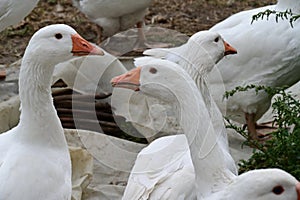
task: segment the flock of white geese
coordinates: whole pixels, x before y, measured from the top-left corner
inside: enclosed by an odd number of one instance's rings
[[[227,136],[220,111],[209,92],[206,82],[206,75],[211,71],[209,80],[216,88],[218,84],[213,82],[213,77],[215,64],[222,73],[226,89],[230,89],[237,84],[242,85],[254,83],[265,84],[270,86],[291,85],[299,80],[300,42],[297,38],[300,28],[297,20],[292,29],[287,22],[274,23],[271,18],[267,21],[261,21],[250,24],[252,15],[267,8],[283,11],[289,8],[296,13],[300,13],[300,3],[296,0],[279,0],[276,5],[261,8],[243,12],[234,15],[216,25],[208,31],[202,31],[193,35],[185,45],[170,49],[152,49],[145,52],[146,56],[136,60],[136,68],[111,80],[111,84],[115,87],[127,88],[167,102],[173,105],[179,115],[179,121],[184,131],[184,135],[168,136],[157,139],[141,151],[138,155],[127,184],[123,198],[127,200],[137,199],[164,199],[251,200],[300,200],[300,183],[290,174],[279,169],[267,169],[255,170],[239,175],[228,149]],[[57,24],[44,27],[33,35],[24,53],[19,78],[19,92],[21,104],[20,122],[16,127],[0,135],[0,200],[28,199],[43,200],[71,200],[71,162],[63,129],[54,107],[51,92],[52,74],[56,65],[77,56],[97,55],[101,57],[105,53],[98,47],[88,42],[67,25]],[[81,0],[76,3],[83,12],[110,34],[141,22],[147,8],[151,2],[150,0],[135,1],[106,0]],[[228,101],[228,112],[237,113],[241,121],[245,120],[253,137],[257,137],[255,122],[265,111],[270,99],[263,94],[254,97],[250,92]],[[0,32],[8,26],[15,24],[27,15],[36,5],[39,0],[26,0],[23,4],[15,0],[0,0]],[[211,102],[209,107],[206,102]],[[232,56],[222,57],[238,53]]]

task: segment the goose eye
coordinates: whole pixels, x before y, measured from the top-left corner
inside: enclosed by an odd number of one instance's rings
[[[274,194],[279,195],[283,193],[284,192],[284,188],[281,186],[275,186],[272,191]]]
[[[155,74],[157,71],[157,69],[152,67],[149,69],[149,71],[150,73]]]
[[[217,39],[216,37],[214,41],[217,43],[219,41],[219,37],[217,37]]]
[[[63,37],[61,33],[57,33],[56,35],[55,33],[55,38],[57,39],[61,39]]]

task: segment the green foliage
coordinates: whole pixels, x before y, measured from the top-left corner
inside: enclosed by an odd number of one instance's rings
[[[238,127],[226,119],[229,125],[226,127],[234,129],[248,140],[244,143],[255,148],[253,155],[249,160],[243,160],[239,163],[240,173],[242,173],[253,169],[266,168],[280,168],[290,173],[300,180],[300,103],[291,93],[287,93],[284,88],[272,88],[268,87],[251,85],[246,87],[237,87],[235,90],[227,92],[227,97],[233,95],[237,92],[244,91],[251,89],[255,89],[256,91],[263,90],[271,95],[278,94],[275,99],[274,103],[272,105],[274,117],[274,122],[278,127],[278,129],[272,133],[272,139],[263,144],[248,139],[248,134],[244,128]]]
[[[3,36],[10,37],[15,37],[19,36],[22,37],[27,35],[32,34],[33,30],[33,27],[32,26],[28,24],[23,24],[25,25],[22,25],[16,28],[10,27],[5,30],[3,34],[5,35]]]
[[[254,21],[258,21],[259,19],[263,20],[265,16],[266,17],[268,21],[271,15],[275,15],[275,19],[277,23],[279,19],[284,20],[289,20],[291,27],[293,27],[293,23],[299,18],[300,18],[300,15],[298,15],[294,13],[293,14],[291,9],[287,9],[287,10],[283,12],[279,11],[271,10],[268,9],[264,11],[252,16],[252,20],[251,25]]]
[[[263,90],[265,91],[271,96],[275,95],[280,90],[284,90],[288,87],[278,88],[276,89],[264,86],[259,86],[252,84],[250,85],[248,85],[244,87],[240,86],[239,86],[234,89],[230,91],[226,91],[224,95],[224,98],[228,98],[238,92],[242,92],[247,91],[251,89],[254,89],[256,93],[259,91]]]

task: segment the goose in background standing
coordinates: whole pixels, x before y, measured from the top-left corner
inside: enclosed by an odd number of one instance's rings
[[[256,121],[270,108],[271,97],[263,91],[257,93],[253,90],[238,93],[226,100],[226,107],[222,105],[224,92],[219,90],[220,86],[225,86],[226,91],[231,90],[238,86],[244,86],[252,84],[274,87],[290,86],[300,80],[300,42],[299,38],[300,24],[299,20],[295,21],[292,28],[288,21],[279,19],[277,24],[274,15],[271,15],[268,20],[259,20],[251,23],[252,16],[260,12],[267,10],[285,11],[290,8],[294,14],[300,14],[300,2],[297,0],[278,0],[277,4],[254,9],[237,13],[212,27],[210,30],[220,33],[224,39],[237,48],[239,52],[238,56],[229,57],[219,62],[216,67],[209,76],[210,90],[213,97],[220,108],[228,117],[240,123],[247,124],[251,139],[264,139],[264,131],[259,129],[264,127],[257,126]],[[215,75],[221,73],[222,81],[216,80]]]

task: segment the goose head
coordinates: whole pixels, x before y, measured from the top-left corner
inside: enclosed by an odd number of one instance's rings
[[[39,87],[47,88],[50,87],[50,84],[55,65],[68,60],[75,56],[96,55],[104,55],[103,51],[100,48],[93,45],[81,37],[74,29],[67,25],[61,24],[56,24],[54,25],[50,25],[40,29],[33,35],[25,51],[22,61],[22,65],[20,73],[20,87],[23,88],[23,85],[28,85],[24,87],[31,87],[33,86],[27,83],[30,81],[29,76],[31,77],[32,82],[36,82],[35,85],[40,85]]]
[[[232,54],[237,54],[237,50],[234,48],[223,39],[220,34],[210,31],[200,31],[191,36],[191,37],[188,41],[188,43],[191,47],[195,45],[206,52],[211,58],[215,63],[219,62],[224,56]]]
[[[28,94],[28,90],[35,91],[40,91],[35,94],[40,94],[43,92],[48,95],[50,92],[51,81],[54,68],[57,64],[68,60],[75,56],[94,55],[102,55],[104,54],[102,50],[83,39],[74,29],[67,25],[61,24],[57,24],[53,25],[50,25],[40,29],[31,38],[23,56],[19,79],[19,91],[23,109],[27,98],[31,102],[38,98]]]
[[[55,65],[59,63],[70,59],[74,56],[95,55],[104,55],[103,51],[99,48],[91,44],[81,37],[74,29],[67,25],[63,24],[57,24],[53,25],[50,25],[40,29],[33,35],[26,49],[24,57],[26,58],[29,57],[31,61],[36,61],[40,63],[44,63],[48,65]]]
[[[165,60],[151,58],[151,61],[145,62],[145,64],[138,67],[122,75],[116,77],[111,80],[112,85],[115,87],[120,87],[130,89],[144,93],[145,95],[154,97],[164,101],[171,102],[175,101],[178,93],[184,91],[185,86],[192,84],[194,85],[194,81],[190,78],[186,71],[184,70],[178,65],[172,62]],[[180,84],[180,82],[184,82],[186,84]]]
[[[205,74],[209,73],[218,62],[225,56],[233,54],[237,54],[237,50],[229,44],[222,38],[220,34],[212,31],[200,31],[191,36],[187,43],[183,46],[183,53],[182,57],[190,64],[183,63],[182,66],[187,66],[192,64],[193,68],[201,74]],[[187,71],[190,69],[186,69]]]
[[[282,170],[278,169],[261,169],[257,170],[253,170],[245,173],[237,177],[226,189],[225,199],[229,199],[233,200],[237,199],[258,200],[300,200],[300,184],[293,176],[286,172]]]

